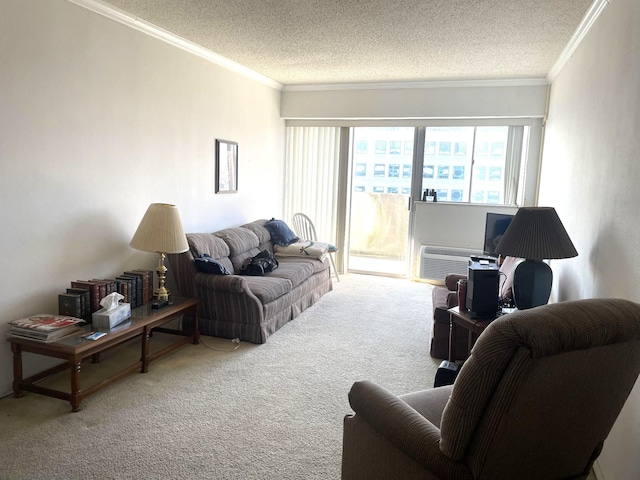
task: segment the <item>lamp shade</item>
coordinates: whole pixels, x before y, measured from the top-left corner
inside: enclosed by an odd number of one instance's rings
[[[535,260],[571,258],[579,255],[574,246],[554,208],[550,207],[522,207],[517,212],[495,250],[500,255]]]
[[[129,245],[138,250],[150,252],[165,253],[181,253],[187,251],[189,248],[177,208],[175,205],[160,203],[153,203],[148,208],[138,227]]]

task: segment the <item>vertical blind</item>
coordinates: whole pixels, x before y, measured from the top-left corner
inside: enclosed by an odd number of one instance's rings
[[[289,126],[286,130],[285,175],[285,197],[284,212],[286,221],[290,222],[294,213],[304,213],[309,216],[315,225],[319,240],[334,244],[336,237],[338,193],[339,156],[340,142],[340,127],[307,127]]]

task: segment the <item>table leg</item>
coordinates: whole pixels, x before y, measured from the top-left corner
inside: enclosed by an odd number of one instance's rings
[[[22,378],[23,374],[22,365],[22,352],[21,348],[19,344],[11,343],[11,347],[13,354],[13,375],[14,373],[13,385],[14,397],[18,398],[22,397],[24,393],[21,388]]]
[[[141,373],[147,373],[149,364],[149,342],[151,334],[151,331],[148,326],[145,326],[142,334],[141,357]]]
[[[449,362],[456,362],[456,346],[457,330],[457,326],[453,320],[453,316],[454,315],[450,314],[450,327],[449,350],[449,359],[448,357]]]
[[[79,411],[81,408],[81,397],[80,378],[81,364],[82,358],[79,356],[74,356],[69,359],[70,364],[71,378],[71,401],[72,411],[75,412]]]

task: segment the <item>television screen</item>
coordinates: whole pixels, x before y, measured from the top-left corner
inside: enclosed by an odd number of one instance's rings
[[[490,256],[496,257],[499,255],[494,251],[507,229],[513,218],[513,215],[488,212],[486,215],[484,242],[484,254]]]

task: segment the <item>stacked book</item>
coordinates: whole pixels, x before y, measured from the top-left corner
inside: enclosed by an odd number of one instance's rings
[[[17,336],[45,342],[51,342],[59,339],[65,336],[73,334],[83,330],[82,326],[86,320],[74,317],[48,314],[40,314],[16,320],[10,321],[10,335]]]
[[[70,283],[71,288],[67,288],[65,293],[58,294],[59,306],[58,315],[74,316],[91,322],[91,314],[101,308],[100,301],[106,296],[114,292],[120,293],[124,297],[122,301],[131,304],[132,309],[151,302],[153,294],[152,288],[153,276],[153,270],[136,269],[124,272],[123,274],[112,279],[75,280]]]

